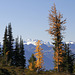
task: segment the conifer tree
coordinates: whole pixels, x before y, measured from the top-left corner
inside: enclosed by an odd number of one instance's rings
[[[64,51],[62,49],[63,44],[62,43],[63,38],[62,31],[66,30],[65,29],[65,26],[64,28],[63,23],[64,25],[66,20],[62,21],[60,20],[64,17],[59,13],[58,14],[56,8],[55,3],[53,7],[52,5],[51,11],[48,12],[50,12],[49,17],[49,22],[50,22],[49,26],[50,26],[49,30],[46,30],[50,33],[48,34],[52,34],[50,35],[54,37],[52,38],[54,42],[53,45],[54,43],[54,49],[53,47],[54,51],[54,58],[53,56],[55,65],[54,69],[58,71],[58,72],[61,71],[62,71],[62,69],[61,65],[63,62],[63,56],[62,55]]]
[[[35,59],[34,54],[32,54],[32,55],[28,61],[29,61],[29,68],[32,72],[34,70],[35,71],[36,70],[35,65],[36,57]]]
[[[23,40],[24,39],[20,38],[20,44],[19,42],[19,38],[17,36],[15,43],[15,49],[13,57],[13,61],[12,65],[17,67],[21,67],[24,68],[26,63],[25,64],[26,60],[24,54],[25,54],[24,49]]]
[[[67,53],[68,49],[67,44],[64,44],[64,49],[65,53],[64,54],[64,59],[63,57],[64,60],[62,66],[63,64],[63,70],[65,73],[68,69],[68,61],[67,63],[68,58]]]
[[[8,26],[8,45],[9,49],[8,47],[9,52],[8,55],[8,61],[10,61],[10,63],[13,59],[13,44],[14,38],[13,40],[12,30],[11,23],[9,23]]]
[[[16,66],[16,67],[20,66],[20,60],[19,47],[19,41],[18,36],[15,41],[15,49],[13,59],[12,65]]]
[[[43,54],[41,50],[44,50],[39,46],[43,44],[40,43],[40,41],[39,39],[37,43],[36,41],[36,46],[35,50],[36,48],[35,53],[36,51],[35,55],[37,59],[35,63],[36,64],[35,67],[37,68],[37,72],[39,72],[43,67],[44,62],[43,59]]]
[[[7,61],[8,58],[7,53],[9,52],[8,45],[9,47],[8,42],[8,37],[7,30],[7,26],[6,26],[4,35],[3,46],[3,62],[8,62]],[[6,63],[4,63],[4,64],[5,64]]]
[[[65,52],[64,55],[64,60],[63,65],[64,69],[63,67],[64,71],[72,73],[74,69],[73,68],[74,64],[75,54],[73,54],[69,47],[69,44],[65,44],[64,47]]]
[[[21,36],[20,38],[20,54],[19,52],[20,56],[20,66],[22,66],[24,68],[26,65],[25,53],[24,49],[23,40]]]

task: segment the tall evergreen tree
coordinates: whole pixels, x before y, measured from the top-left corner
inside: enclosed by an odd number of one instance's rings
[[[63,67],[64,71],[72,73],[73,72],[73,68],[74,64],[75,54],[73,54],[69,47],[69,44],[65,44],[64,47],[65,52],[64,55],[64,60],[63,65],[64,69]]]
[[[15,43],[15,48],[14,52],[12,65],[17,66],[15,67],[20,67],[24,68],[26,63],[25,64],[26,60],[24,54],[25,54],[24,49],[23,40],[20,36],[20,44],[19,42],[19,38],[17,36]]]
[[[9,55],[5,55],[9,52],[8,45],[9,47],[8,42],[8,37],[7,30],[7,26],[6,26],[4,35],[3,46],[3,61],[6,62],[7,62],[8,56]],[[4,62],[4,64],[5,64],[5,63]]]
[[[8,47],[9,51],[8,56],[8,61],[10,61],[11,62],[13,58],[13,44],[14,38],[13,40],[12,30],[11,23],[9,23],[8,28],[8,45],[9,49]]]
[[[19,47],[19,40],[17,36],[15,43],[15,49],[13,57],[13,61],[12,65],[16,66],[16,67],[20,66],[20,60]]]
[[[25,53],[24,49],[23,40],[21,36],[20,39],[20,66],[22,66],[24,68],[26,65]]]
[[[63,47],[62,42],[63,38],[62,33],[63,30],[64,32],[65,28],[63,25],[63,23],[64,25],[66,20],[62,21],[60,20],[64,17],[59,13],[57,13],[56,7],[54,3],[54,6],[52,6],[49,16],[50,25],[49,23],[50,27],[48,31],[50,35],[51,33],[51,37],[52,35],[53,37],[54,44],[53,42],[54,46],[54,49],[53,47],[54,51],[54,61],[55,65],[54,69],[58,71],[58,72],[61,71],[62,71],[62,69],[61,65],[63,62],[63,56],[62,55],[64,51],[62,49],[62,45]]]

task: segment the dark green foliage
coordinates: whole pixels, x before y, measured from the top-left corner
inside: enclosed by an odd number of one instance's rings
[[[24,55],[25,53],[24,49],[23,40],[21,36],[20,38],[20,48],[19,53],[20,51],[19,55],[20,53],[20,66],[22,66],[24,68],[26,65],[26,60]]]
[[[36,61],[36,57],[35,59],[34,54],[32,54],[32,55],[28,61],[32,63],[34,63]]]
[[[15,44],[15,48],[13,58],[12,65],[17,67],[21,66],[23,69],[25,66],[25,62],[26,62],[24,54],[25,53],[24,50],[23,40],[24,39],[20,38],[20,45],[19,42],[19,38],[17,36]]]
[[[16,38],[16,42],[15,49],[13,49],[13,44],[14,38],[13,40],[12,30],[11,23],[9,23],[8,28],[8,29],[7,31],[7,27],[6,27],[4,35],[3,46],[2,54],[0,51],[0,53],[3,55],[2,60],[3,64],[5,65],[9,64],[8,65],[19,67],[17,66],[20,66],[24,68],[25,66],[25,62],[26,62],[24,54],[25,52],[24,51],[23,40],[24,39],[20,38],[20,45],[19,42],[18,38]]]
[[[10,66],[8,67],[0,67],[0,75],[25,75],[25,69],[23,69],[19,67]]]
[[[13,54],[13,43],[14,39],[13,41],[12,30],[11,23],[9,23],[8,28],[8,30],[6,25],[3,41],[3,49],[1,54],[3,55],[2,59],[3,58],[2,60],[4,65],[5,63],[7,66],[7,64],[11,65],[12,64]]]
[[[9,71],[6,69],[4,69],[0,68],[0,75],[11,75]]]
[[[1,44],[0,42],[0,44],[0,59],[2,55]]]
[[[5,54],[8,50],[8,38],[7,29],[7,25],[6,27],[4,36],[3,45],[3,55],[5,55]]]
[[[32,54],[32,55],[28,61],[30,62],[28,63],[32,63],[32,69],[35,71],[36,70],[35,65],[36,57],[35,59],[34,54]]]
[[[2,56],[2,52],[1,45],[1,41],[0,43],[0,56]]]
[[[3,46],[3,54],[2,52],[3,56],[3,62],[6,62],[3,64],[7,64],[8,55],[5,55],[7,54],[5,53],[9,51],[8,46],[9,46],[8,43],[8,37],[7,30],[7,26],[6,26],[4,35]]]
[[[73,69],[73,73],[75,73],[75,59],[74,61],[73,64],[74,62]]]
[[[8,61],[12,62],[13,58],[13,44],[14,38],[13,40],[12,30],[11,23],[9,23],[8,28],[8,47],[9,51],[8,56]],[[12,64],[13,63],[9,64],[12,65]]]
[[[75,56],[74,55],[69,48],[69,44],[65,44],[64,47],[65,52],[64,55],[64,56],[63,69],[65,72],[69,72],[72,73],[73,71],[74,62]]]
[[[19,42],[17,37],[15,43],[15,48],[13,58],[12,65],[16,66],[17,68],[19,65],[20,58],[19,53]]]

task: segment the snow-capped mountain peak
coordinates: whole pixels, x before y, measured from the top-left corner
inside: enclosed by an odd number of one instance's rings
[[[36,46],[36,42],[39,41],[37,39],[33,40],[34,39],[28,39],[24,41],[24,44],[28,44],[26,45],[32,44]],[[43,40],[39,40],[41,41],[41,44],[45,44],[45,45],[49,46],[52,45],[48,42],[44,42]]]

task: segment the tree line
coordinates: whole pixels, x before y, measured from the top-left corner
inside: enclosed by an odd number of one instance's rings
[[[1,58],[0,56],[1,61],[0,62],[1,62],[1,66],[17,66],[15,67],[21,66],[23,69],[25,66],[25,64],[26,60],[24,55],[25,53],[23,44],[23,40],[21,36],[20,37],[20,43],[19,40],[18,36],[15,40],[13,38],[12,31],[11,23],[9,23],[8,27],[6,26],[3,40],[3,46],[1,50],[0,48],[0,54]],[[15,46],[12,44],[14,44],[14,40],[15,41]]]
[[[13,38],[12,31],[11,23],[9,23],[7,28],[7,26],[6,26],[3,39],[3,46],[2,48],[0,43],[0,61],[1,59],[0,64],[1,64],[0,67],[6,67],[10,66],[11,67],[12,66],[19,67],[23,69],[27,68],[26,67],[26,60],[24,46],[22,36],[20,36],[20,42],[19,39],[18,35],[16,39]],[[43,58],[42,60],[43,56],[43,53],[40,51],[43,50],[40,46],[41,45],[40,41],[41,42],[39,39],[37,43],[36,41],[36,46],[37,44],[36,48],[35,53],[36,51],[35,56],[33,53],[30,59],[28,60],[29,62],[29,66],[28,67],[30,70],[40,72],[38,71],[42,70],[43,64]],[[37,57],[37,61],[36,59]]]

